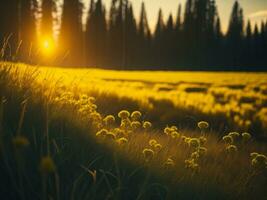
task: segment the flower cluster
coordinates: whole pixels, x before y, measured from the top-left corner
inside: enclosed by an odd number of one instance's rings
[[[168,127],[168,126],[164,129],[164,133],[168,136],[174,139],[179,139],[181,135],[178,131],[178,128],[175,126]]]
[[[157,153],[161,151],[162,147],[162,145],[158,143],[155,139],[151,139],[150,141],[149,139],[149,146]]]
[[[222,138],[225,144],[225,150],[230,154],[232,154],[238,151],[238,149],[237,145],[241,142],[243,144],[245,144],[250,141],[252,135],[246,132],[241,134],[237,132],[230,132]]]
[[[91,125],[95,128],[98,129],[102,128],[102,120],[103,120],[101,115],[97,110],[97,106],[95,103],[95,98],[87,95],[86,94],[78,95],[74,95],[74,93],[68,92],[61,92],[59,96],[54,99],[55,104],[64,110],[66,107],[70,110],[75,109],[73,110],[78,111],[78,114],[84,119],[88,121],[90,121]],[[113,120],[109,118],[105,120]]]
[[[250,154],[251,160],[251,165],[256,169],[260,170],[267,169],[267,156],[265,155],[254,152]]]
[[[187,169],[191,169],[194,172],[198,172],[200,169],[199,161],[207,154],[207,148],[203,146],[207,141],[207,139],[203,136],[198,137],[200,138],[192,138],[184,136],[182,136],[182,139],[185,144],[192,150],[190,156],[185,161],[185,166]]]
[[[145,132],[149,130],[152,126],[151,122],[146,121],[144,122],[140,121],[143,114],[139,111],[135,111],[131,113],[127,110],[123,110],[118,113],[118,117],[120,121],[120,123],[116,123],[116,118],[112,115],[108,115],[101,120],[99,122],[99,128],[97,132],[96,133],[96,137],[102,140],[109,141],[111,141],[120,146],[124,146],[128,143],[130,138],[136,133],[141,132]],[[159,152],[162,147],[161,145],[157,143],[153,147],[156,152]],[[116,124],[120,124],[117,127]]]

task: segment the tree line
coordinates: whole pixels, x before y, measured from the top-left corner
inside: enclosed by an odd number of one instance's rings
[[[101,0],[91,0],[88,11],[85,28],[82,19],[84,4],[78,0],[64,0],[58,33],[55,41],[57,49],[54,58],[49,58],[50,64],[73,66],[93,66],[118,69],[146,69],[197,70],[267,70],[267,21],[253,27],[249,20],[245,22],[241,5],[235,0],[232,10],[227,32],[222,33],[220,18],[215,0],[187,0],[184,8],[179,4],[175,19],[171,13],[166,21],[164,21],[162,10],[159,9],[157,23],[153,33],[149,26],[145,5],[142,3],[139,18],[135,17],[131,2],[127,0],[112,0],[111,5],[108,12]],[[43,57],[40,52],[39,38],[46,37],[53,38],[55,34],[55,15],[59,13],[56,0],[12,0],[0,0],[0,40],[3,47],[1,51],[1,58],[7,60],[14,60],[33,63],[48,63],[48,59]]]

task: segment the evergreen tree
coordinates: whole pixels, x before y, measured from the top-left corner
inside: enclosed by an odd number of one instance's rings
[[[79,0],[64,0],[63,9],[60,32],[59,41],[59,48],[60,48],[63,55],[62,55],[65,59],[62,64],[73,65],[79,65],[83,64],[83,57],[82,59],[83,51],[82,53],[83,49],[82,43],[83,45],[82,23],[81,21],[82,11],[83,6]]]
[[[180,26],[182,26],[181,13],[182,15],[181,11],[182,7],[181,4],[179,4],[178,9],[177,15],[176,22],[175,26],[176,32],[180,32],[182,27]]]
[[[41,33],[42,37],[46,37],[51,38],[53,37],[53,12],[55,8],[55,5],[53,0],[42,0],[42,8],[41,13],[42,11],[41,24]]]
[[[123,13],[125,6],[124,0],[112,0],[112,2],[109,14],[110,14],[109,23],[109,37],[108,35],[109,47],[108,51],[109,57],[109,63],[113,66],[119,67],[123,68],[125,63],[124,62],[125,58],[124,49],[125,39],[124,30],[124,13]]]
[[[182,13],[182,8],[181,4],[179,4],[177,14],[176,22],[175,26],[174,45],[174,55],[175,53],[173,60],[174,64],[176,64],[178,66],[182,64],[181,59],[183,57],[184,47],[181,45],[183,44],[182,41],[183,25],[181,17]]]
[[[106,60],[106,39],[107,35],[106,31],[106,26],[105,9],[103,5],[101,0],[98,0],[94,5],[94,1],[92,0],[91,3],[88,15],[87,27],[86,29],[87,49],[87,57],[90,65],[98,66],[102,66],[105,64]]]
[[[148,24],[146,11],[144,2],[142,2],[141,9],[140,17],[139,21],[138,32],[139,42],[138,40],[139,45],[139,49],[140,49],[138,58],[139,58],[140,65],[149,65],[150,59],[151,53],[150,55],[151,49],[151,32]]]
[[[126,7],[125,32],[126,30],[125,37],[126,35],[125,42],[125,65],[129,67],[133,66],[137,63],[136,56],[138,50],[137,49],[137,44],[136,46],[137,40],[137,34],[136,19],[135,21],[132,5],[128,2],[127,1]]]
[[[20,1],[19,2],[19,31],[19,42],[21,42],[19,53],[20,54],[19,58],[24,61],[31,62],[33,61],[33,54],[34,50],[37,40],[36,19],[35,20],[36,5],[37,5],[35,0],[22,0]]]
[[[161,67],[163,66],[164,62],[164,61],[162,58],[163,53],[162,48],[162,47],[164,44],[164,35],[165,26],[164,24],[162,10],[160,9],[158,13],[158,18],[154,35],[153,42],[153,61],[154,59],[153,65],[157,65]]]
[[[164,36],[165,36],[164,42],[165,44],[163,46],[165,52],[163,55],[165,66],[166,64],[168,68],[172,67],[176,64],[174,64],[175,52],[175,46],[173,40],[174,42],[175,38],[174,24],[172,15],[170,13],[170,15],[167,21],[167,24],[166,28],[164,32],[165,32]]]
[[[94,31],[95,25],[94,15],[95,9],[95,2],[96,1],[92,0],[90,2],[86,24],[86,30],[85,34],[86,46],[85,51],[86,59],[86,63],[88,66],[92,66],[95,65],[94,54],[95,51],[94,50],[95,43],[94,39],[95,33],[95,29]]]
[[[0,59],[13,59],[18,43],[18,15],[17,17],[18,9],[18,0],[1,0],[0,3],[0,46],[2,50],[0,55]]]
[[[233,65],[237,67],[240,66],[242,51],[243,28],[243,11],[238,2],[239,1],[235,1],[232,11],[228,30],[227,35],[227,47],[228,57],[228,61],[227,65]]]
[[[245,52],[244,57],[245,55],[244,59],[245,59],[246,66],[248,66],[252,64],[253,56],[253,50],[252,52],[253,44],[252,31],[251,24],[250,20],[248,20],[246,28],[245,41]]]
[[[195,38],[194,32],[195,32],[194,18],[192,17],[194,16],[193,11],[193,6],[194,0],[187,0],[185,5],[184,20],[183,26],[182,41],[181,45],[183,48],[183,54],[181,62],[182,65],[192,65],[192,60],[195,60],[193,53],[193,49]]]

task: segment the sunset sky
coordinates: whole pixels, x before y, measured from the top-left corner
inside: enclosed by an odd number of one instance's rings
[[[163,9],[165,20],[170,12],[175,16],[176,16],[179,2],[182,4],[184,11],[184,4],[186,0],[131,0],[137,17],[139,17],[141,2],[144,1],[146,5],[148,19],[153,31],[156,21],[159,8]],[[251,18],[252,23],[259,22],[267,19],[267,0],[239,0],[240,3],[244,10],[245,18]],[[226,31],[232,6],[235,0],[216,0],[217,3],[222,23],[222,30]],[[102,0],[106,4],[108,11],[111,0]],[[85,4],[88,5],[89,0],[84,0]]]

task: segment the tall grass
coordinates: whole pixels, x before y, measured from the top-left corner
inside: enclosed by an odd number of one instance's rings
[[[137,110],[140,106],[129,99],[114,98],[109,104],[101,99],[107,98],[103,93],[98,94],[96,101],[85,93],[77,86],[69,87],[62,85],[62,82],[53,80],[49,74],[40,77],[40,72],[37,68],[23,67],[9,63],[2,63],[0,67],[0,141],[1,153],[0,164],[1,184],[0,191],[1,199],[260,199],[265,198],[266,176],[266,166],[261,167],[259,160],[254,160],[257,165],[252,167],[250,153],[258,152],[266,155],[266,147],[252,138],[245,142],[242,136],[238,136],[230,144],[226,143],[209,128],[198,125],[196,120],[194,125],[195,131],[174,127],[172,123],[165,129],[158,129],[156,124],[145,121],[160,113],[144,113],[138,118],[130,117],[127,110],[117,114],[122,109]],[[115,110],[112,106],[116,104],[121,104]],[[235,146],[237,150],[231,150],[230,145]],[[117,115],[106,117],[110,112]],[[206,153],[200,153],[204,148]]]

